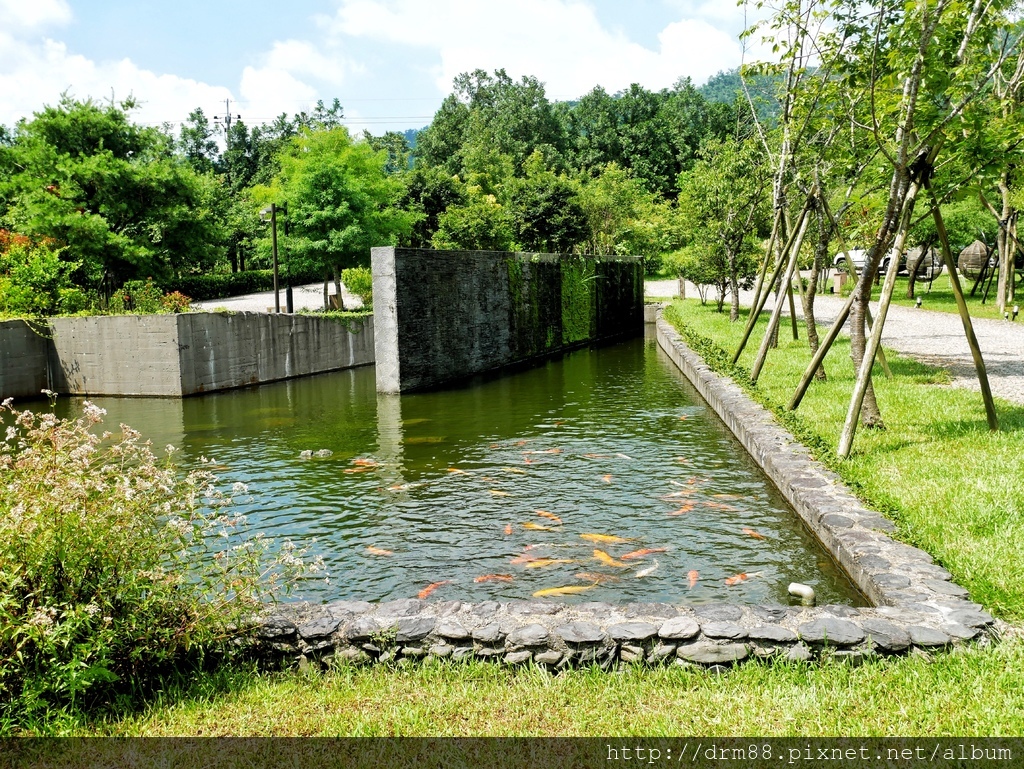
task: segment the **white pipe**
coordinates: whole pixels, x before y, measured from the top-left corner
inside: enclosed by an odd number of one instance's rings
[[[810,586],[803,584],[794,582],[789,585],[788,589],[788,593],[793,596],[801,598],[802,605],[811,606],[815,605],[815,592]]]

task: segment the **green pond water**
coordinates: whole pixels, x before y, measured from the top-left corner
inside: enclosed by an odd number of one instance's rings
[[[176,461],[185,468],[210,460],[225,489],[238,480],[248,485],[250,495],[234,507],[248,515],[251,527],[279,539],[288,538],[325,556],[331,581],[307,580],[296,593],[303,598],[383,600],[412,597],[436,582],[430,598],[471,600],[522,599],[548,588],[591,587],[557,601],[662,601],[676,603],[793,603],[786,590],[792,580],[812,585],[820,603],[864,604],[863,598],[650,337],[603,348],[580,350],[536,368],[443,391],[395,396],[376,394],[373,366],[183,400],[93,398],[107,412],[106,427],[127,422],[160,447],[169,443],[181,448]],[[76,415],[83,399],[69,398],[58,403],[61,415]],[[580,536],[594,534],[627,540],[594,542]],[[327,449],[331,456],[305,458],[303,453]],[[656,551],[639,557],[622,558],[644,548]]]

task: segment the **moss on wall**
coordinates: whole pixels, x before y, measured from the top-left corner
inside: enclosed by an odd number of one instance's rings
[[[596,328],[596,299],[597,277],[596,263],[591,259],[579,256],[565,256],[561,262],[561,320],[563,344],[574,344],[591,338]]]

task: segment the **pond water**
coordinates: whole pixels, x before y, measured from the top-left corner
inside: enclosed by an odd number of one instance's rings
[[[431,598],[473,600],[529,598],[538,591],[568,587],[580,592],[557,596],[562,601],[662,601],[676,603],[793,603],[786,590],[792,580],[812,585],[820,603],[865,604],[864,599],[650,337],[596,349],[583,349],[528,370],[443,391],[396,396],[376,394],[373,366],[183,400],[93,398],[107,412],[106,426],[128,423],[159,446],[179,446],[178,463],[187,468],[207,457],[223,483],[244,482],[252,495],[234,508],[248,514],[251,526],[277,538],[289,538],[325,556],[331,583],[309,580],[297,593],[312,600],[343,598],[375,601],[412,597],[434,584]],[[58,403],[61,415],[78,414],[82,398],[69,398]],[[307,456],[322,449],[332,452],[328,457]]]

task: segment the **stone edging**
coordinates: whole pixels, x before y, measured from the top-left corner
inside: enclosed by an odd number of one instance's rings
[[[322,605],[295,603],[278,606],[253,632],[262,650],[301,659],[334,657],[353,663],[432,659],[490,659],[513,665],[533,663],[554,669],[595,663],[608,670],[619,661],[722,666],[746,659],[779,656],[792,660],[808,660],[825,655],[857,662],[869,656],[945,647],[970,640],[989,641],[994,635],[994,620],[924,552],[891,539],[892,523],[864,507],[833,473],[822,467],[766,410],[749,399],[736,384],[712,372],[668,323],[657,319],[658,342],[728,426],[859,587],[877,605],[871,609],[836,605],[820,607],[705,605],[690,607],[637,603],[618,605],[603,603],[564,604],[545,601],[484,602],[477,604],[406,599],[376,604],[354,601],[337,601]]]

